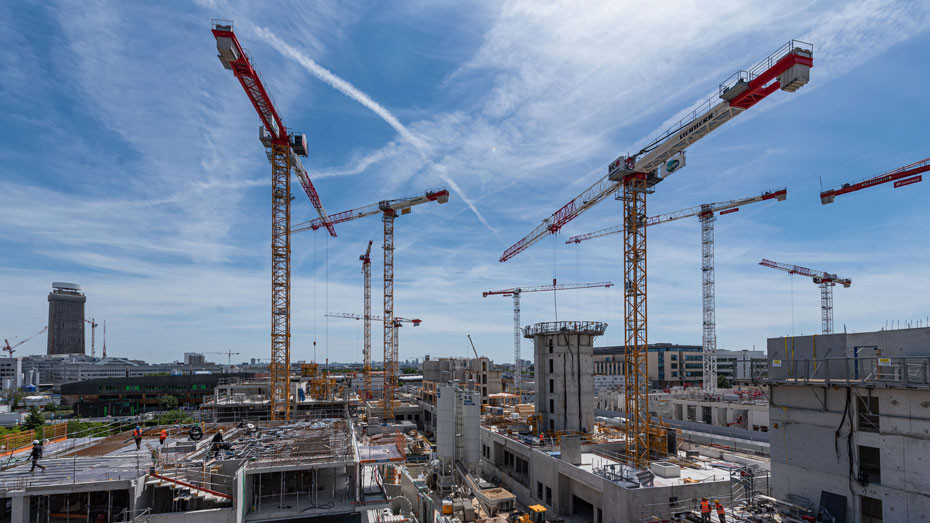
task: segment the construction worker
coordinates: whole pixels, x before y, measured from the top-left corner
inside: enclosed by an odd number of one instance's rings
[[[541,433],[539,435],[539,442],[541,446],[544,445],[545,441],[544,435],[545,434]]]
[[[44,448],[39,440],[34,440],[32,443],[33,445],[30,457],[32,461],[32,467],[30,473],[34,471],[36,467],[40,467],[44,472],[47,468],[37,462],[42,458]]]
[[[702,523],[710,523],[711,509],[710,503],[706,497],[702,497],[700,502],[701,518]]]
[[[143,432],[140,426],[136,426],[133,432],[133,437],[138,451],[141,449],[142,436]]]
[[[168,434],[167,430],[163,428],[160,433],[159,440],[160,445],[163,446],[168,436]]]
[[[223,430],[219,429],[212,439],[211,450],[218,456],[223,446],[224,441]]]
[[[726,523],[726,519],[724,507],[722,505],[719,501],[715,499],[714,502],[716,511],[719,519],[719,523]]]

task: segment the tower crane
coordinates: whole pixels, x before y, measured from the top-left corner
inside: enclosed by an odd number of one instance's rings
[[[393,308],[393,281],[394,265],[393,261],[394,241],[394,221],[396,217],[411,213],[412,206],[433,202],[444,204],[449,200],[449,191],[444,188],[427,191],[423,194],[392,200],[384,200],[374,204],[334,214],[325,218],[318,218],[298,224],[290,231],[294,233],[309,230],[316,230],[329,224],[337,224],[378,214],[382,214],[383,228],[384,272],[384,311],[383,320],[384,366],[385,378],[384,382],[383,419],[392,421],[394,417],[392,400],[394,391],[397,385],[398,369],[396,357],[396,346],[394,342],[395,326]]]
[[[370,320],[383,321],[383,316],[371,315],[369,310],[368,314],[364,315],[360,315],[349,313],[325,313],[326,317],[342,318],[360,320],[365,320],[366,325],[370,325]],[[371,371],[370,352],[364,354],[365,360],[363,365],[364,381],[364,393],[366,399],[371,399],[372,395],[370,375]],[[411,323],[415,328],[423,322],[419,319],[410,319],[394,316],[393,327],[398,330],[405,323]],[[392,360],[396,363],[398,361],[399,331],[395,331],[393,341],[393,356]],[[369,328],[369,340],[370,342],[370,326]],[[385,374],[388,368],[385,365]]]
[[[685,150],[711,132],[753,106],[778,89],[793,92],[808,83],[813,60],[812,45],[793,39],[747,71],[738,71],[720,85],[717,97],[708,100],[634,154],[620,156],[608,165],[607,174],[545,220],[528,235],[504,251],[499,261],[505,262],[550,234],[557,233],[565,224],[618,191],[623,208],[624,238],[623,272],[625,283],[624,287],[625,367],[628,371],[625,381],[625,395],[628,418],[626,429],[627,448],[631,463],[637,467],[646,466],[651,458],[650,446],[651,414],[648,404],[648,378],[646,296],[646,228],[640,225],[646,214],[646,194],[653,192],[656,185],[685,166]]]
[[[227,355],[228,361],[227,367],[231,367],[231,356],[233,355],[237,355],[241,354],[238,352],[234,352],[228,349],[227,351],[211,352],[205,352],[202,354],[208,354]]]
[[[94,317],[89,320],[85,319],[84,321],[90,325],[92,330],[91,349],[92,347],[92,357],[95,357],[95,330],[100,324],[96,323]]]
[[[363,309],[364,321],[363,370],[364,392],[366,400],[371,398],[371,287],[371,272],[370,253],[373,242],[370,239],[365,253],[358,258],[362,261],[363,284],[363,295],[364,307]]]
[[[851,287],[851,279],[839,277],[835,274],[818,271],[795,265],[791,265],[772,261],[767,259],[759,261],[759,265],[784,271],[790,274],[795,274],[812,278],[812,281],[820,287],[821,293],[822,334],[833,334],[833,288],[836,284],[840,284],[845,288]]]
[[[521,331],[520,308],[520,298],[522,293],[567,290],[602,287],[610,287],[614,284],[610,282],[580,283],[572,284],[558,284],[554,278],[552,285],[548,285],[527,287],[518,287],[494,291],[487,291],[482,293],[483,298],[493,295],[499,295],[513,298],[514,324],[514,347],[515,371],[514,384],[518,394],[521,390],[522,367],[521,356]]]
[[[717,384],[717,357],[715,323],[715,303],[714,224],[717,214],[722,215],[738,212],[741,206],[768,200],[783,201],[788,197],[786,188],[765,191],[759,195],[728,201],[704,204],[697,206],[647,218],[641,226],[651,226],[691,217],[697,216],[701,224],[702,252],[702,299],[703,333],[703,392],[715,395]],[[578,244],[583,241],[623,232],[623,224],[588,233],[571,237],[565,242]]]
[[[4,344],[1,350],[8,352],[9,357],[13,358],[13,353],[15,348],[29,341],[39,335],[47,331],[47,326],[38,331],[25,337],[19,341],[13,344],[12,345],[8,339],[4,339]],[[15,340],[23,336],[18,336],[13,338]]]
[[[930,157],[917,162],[904,166],[874,177],[858,182],[844,184],[838,189],[829,190],[821,192],[820,196],[822,205],[830,204],[834,202],[836,196],[837,196],[894,181],[894,188],[902,187],[923,181],[921,173],[930,171]]]
[[[216,39],[218,57],[225,69],[233,71],[256,110],[262,123],[259,136],[272,167],[272,305],[270,374],[271,378],[271,419],[290,419],[290,261],[291,173],[294,172],[330,234],[336,236],[335,230],[327,220],[327,214],[300,158],[308,156],[307,135],[300,133],[289,133],[248,53],[240,44],[230,21],[212,20],[212,32]]]

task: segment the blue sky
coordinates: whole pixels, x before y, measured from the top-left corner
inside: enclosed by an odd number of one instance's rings
[[[509,298],[481,298],[483,291],[550,282],[621,280],[620,236],[567,246],[566,237],[619,223],[619,205],[611,199],[570,223],[554,241],[548,238],[504,265],[497,261],[502,251],[599,177],[617,155],[630,152],[738,69],[750,66],[793,37],[815,45],[811,83],[793,94],[780,91],[689,149],[688,167],[659,186],[648,202],[650,215],[788,186],[787,202],[754,205],[718,219],[716,240],[718,348],[761,348],[769,336],[820,332],[819,293],[811,282],[757,266],[762,257],[838,273],[853,280],[852,288],[835,290],[836,329],[875,330],[890,320],[927,320],[930,286],[926,273],[929,185],[881,186],[820,205],[818,191],[869,176],[930,156],[926,132],[930,7],[921,2],[805,2],[796,4],[607,2],[580,8],[576,2],[405,2],[265,4],[205,1],[168,7],[140,2],[0,3],[0,259],[0,338],[30,333],[46,325],[50,281],[75,281],[86,288],[88,317],[107,320],[109,354],[170,362],[188,351],[238,350],[243,358],[268,358],[270,169],[257,139],[259,120],[238,83],[218,62],[209,19],[232,19],[290,128],[308,133],[312,153],[305,163],[329,213],[442,187],[453,189],[449,204],[420,206],[396,221],[395,306],[398,315],[423,318],[423,326],[401,332],[401,358],[468,354],[467,334],[496,361],[512,361],[512,312]],[[314,339],[321,359],[360,360],[360,322],[323,318],[324,311],[361,312],[360,255],[373,239],[373,310],[381,307],[381,222],[374,217],[337,226],[337,239],[308,231],[293,238],[293,360],[311,359]],[[650,342],[701,343],[699,224],[695,219],[658,226],[649,233]],[[618,289],[560,292],[558,318],[602,320],[611,324],[600,344],[621,343],[622,295]],[[552,294],[524,295],[523,324],[554,319]],[[296,191],[294,222],[315,216],[304,194]],[[44,353],[44,336],[20,347],[19,354]],[[380,327],[374,325],[373,355],[380,360]]]

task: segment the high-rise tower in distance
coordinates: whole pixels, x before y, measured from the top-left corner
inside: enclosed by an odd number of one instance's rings
[[[73,283],[59,282],[52,282],[52,291],[48,296],[49,308],[47,354],[70,354],[74,353],[85,354],[84,307],[87,298],[81,291],[81,286]]]

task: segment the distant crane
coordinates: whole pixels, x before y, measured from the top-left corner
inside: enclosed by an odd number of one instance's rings
[[[383,200],[375,204],[330,215],[325,219],[319,218],[298,224],[290,231],[294,233],[309,230],[316,230],[329,224],[337,224],[378,214],[382,215],[383,226],[384,274],[383,282],[384,286],[384,313],[383,320],[384,366],[385,378],[384,382],[383,419],[388,420],[394,419],[392,398],[398,377],[397,346],[394,342],[395,324],[393,320],[393,285],[394,263],[393,259],[394,243],[394,221],[397,217],[410,213],[413,206],[433,202],[444,204],[449,200],[449,190],[443,189],[426,191],[423,195],[418,195],[392,200]]]
[[[295,171],[299,181],[332,236],[336,236],[335,230],[327,220],[327,214],[300,158],[308,156],[307,135],[300,133],[289,133],[247,51],[242,48],[234,32],[232,21],[212,20],[212,33],[215,37],[218,57],[225,69],[231,70],[242,86],[262,121],[259,136],[272,167],[272,305],[270,382],[271,386],[270,419],[290,419],[290,265],[291,172]]]
[[[467,337],[473,351],[475,355],[476,360],[480,359],[480,357],[478,354],[470,334],[467,334]]]
[[[837,196],[894,181],[894,188],[902,187],[923,181],[921,174],[930,170],[930,157],[917,162],[901,167],[885,173],[859,182],[842,184],[841,188],[821,192],[820,196],[822,205],[833,203],[836,196]]]
[[[847,278],[842,278],[834,274],[814,270],[799,266],[780,263],[765,259],[758,263],[763,266],[784,271],[790,274],[795,274],[812,278],[812,281],[820,287],[821,293],[822,334],[832,334],[834,330],[833,311],[833,287],[837,284],[841,284],[845,289],[851,286],[851,280]]]
[[[95,330],[100,324],[96,323],[94,317],[89,320],[85,319],[86,323],[90,324],[92,331],[92,341],[91,345],[92,351],[92,357],[95,357]]]
[[[580,289],[602,287],[610,287],[614,284],[610,282],[582,283],[572,284],[558,284],[554,278],[552,285],[548,285],[527,287],[518,287],[495,291],[487,291],[482,293],[483,297],[487,297],[493,295],[509,296],[513,298],[514,323],[514,347],[515,369],[514,385],[517,392],[515,393],[520,394],[522,384],[521,337],[520,302],[520,297],[522,293],[531,292],[539,292]]]
[[[360,320],[364,320],[369,330],[368,336],[370,341],[370,320],[383,321],[383,316],[371,315],[370,312],[366,315],[360,315],[349,313],[325,313],[326,317],[342,318]],[[372,399],[371,379],[370,376],[371,370],[370,351],[364,355],[365,359],[363,364],[364,380],[364,391],[366,399]],[[423,322],[419,319],[408,319],[394,316],[394,328],[397,329],[403,326],[404,323],[411,323],[415,328]],[[399,331],[395,331],[393,342],[393,347],[395,365],[397,361],[399,342]],[[387,366],[384,367],[386,372]]]
[[[624,384],[627,418],[625,429],[628,456],[632,465],[638,468],[647,467],[652,458],[650,439],[655,435],[661,438],[651,421],[652,415],[649,405],[646,227],[640,226],[646,214],[647,194],[654,192],[656,185],[685,166],[687,148],[779,89],[789,92],[795,91],[808,83],[813,62],[813,50],[810,44],[792,40],[747,70],[738,71],[721,84],[716,95],[700,105],[634,154],[620,156],[608,164],[608,173],[540,223],[526,236],[504,251],[499,261],[505,262],[548,235],[558,233],[566,223],[619,191],[625,227],[623,236],[624,314],[624,365],[628,372]]]
[[[723,215],[737,212],[741,206],[769,200],[784,201],[787,196],[786,187],[763,192],[762,194],[735,200],[705,204],[661,215],[646,218],[644,226],[652,226],[690,217],[697,216],[701,224],[702,252],[702,301],[703,323],[703,392],[715,395],[717,386],[717,356],[715,322],[715,298],[714,225],[716,214]],[[577,244],[586,240],[623,232],[623,224],[572,237],[565,242]]]
[[[104,320],[103,327],[103,338],[102,355],[103,359],[106,359],[107,355],[106,344],[106,320]]]
[[[18,338],[24,338],[19,341],[13,344],[12,345],[8,339],[4,339],[4,344],[1,350],[8,352],[9,357],[13,358],[13,353],[15,348],[29,341],[39,335],[47,331],[47,325],[37,332],[24,337],[20,336],[14,337],[14,341]]]
[[[202,354],[210,354],[227,355],[228,361],[227,367],[231,367],[231,356],[233,355],[237,355],[241,354],[238,352],[234,352],[230,350],[226,350],[228,351],[212,352],[205,352]]]

